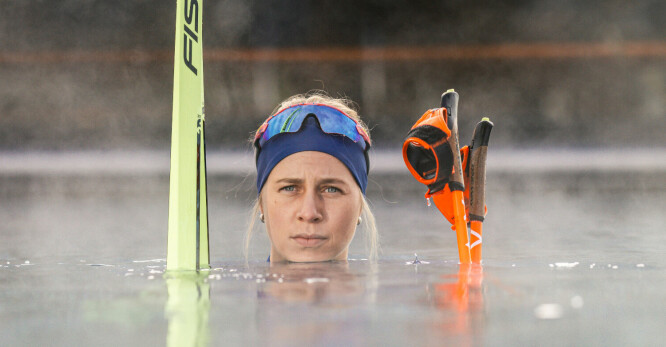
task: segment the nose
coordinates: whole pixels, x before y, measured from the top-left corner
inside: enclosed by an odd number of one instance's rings
[[[314,223],[320,222],[323,218],[323,214],[322,211],[323,207],[323,203],[318,195],[314,190],[311,190],[302,196],[301,205],[297,217],[299,221]]]

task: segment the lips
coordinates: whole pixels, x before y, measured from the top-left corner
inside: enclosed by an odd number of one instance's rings
[[[304,247],[316,247],[324,243],[329,238],[327,238],[323,236],[317,235],[297,234],[299,235],[292,236],[291,239],[295,241],[300,245]]]

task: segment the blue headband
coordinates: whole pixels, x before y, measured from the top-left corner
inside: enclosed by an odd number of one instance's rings
[[[334,134],[327,134],[322,131],[317,120],[314,116],[309,116],[304,121],[299,131],[294,133],[283,133],[276,135],[264,143],[262,147],[257,149],[256,159],[257,173],[257,192],[260,193],[270,173],[279,162],[291,154],[306,151],[318,151],[334,156],[344,164],[349,169],[364,195],[366,190],[369,164],[366,151],[353,141],[345,136]]]

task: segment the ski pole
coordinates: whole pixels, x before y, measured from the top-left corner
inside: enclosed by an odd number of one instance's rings
[[[482,257],[482,224],[486,213],[485,198],[486,165],[487,149],[490,133],[494,124],[485,116],[476,126],[473,134],[473,138],[469,150],[468,168],[469,170],[469,202],[470,244],[471,262],[477,264],[481,263]]]
[[[464,193],[464,182],[458,135],[457,114],[459,95],[452,88],[441,95],[441,106],[447,110],[447,122],[448,127],[451,131],[451,135],[447,140],[453,153],[453,169],[448,182],[449,188],[451,192],[457,241],[459,256],[459,260],[461,264],[467,264],[471,263],[471,259],[468,236],[467,222],[465,216]]]

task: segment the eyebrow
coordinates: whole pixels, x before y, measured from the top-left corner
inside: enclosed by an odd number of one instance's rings
[[[303,180],[302,179],[294,178],[283,178],[278,180],[277,179],[276,183],[286,183],[299,184],[303,182]]]
[[[318,184],[332,184],[345,185],[348,183],[343,180],[335,178],[326,178],[319,181],[318,180]]]
[[[329,184],[348,185],[346,184],[348,183],[343,180],[335,178],[325,178],[318,181],[317,182],[318,185]],[[276,181],[276,183],[301,184],[302,184],[304,180],[299,178],[283,178]]]

